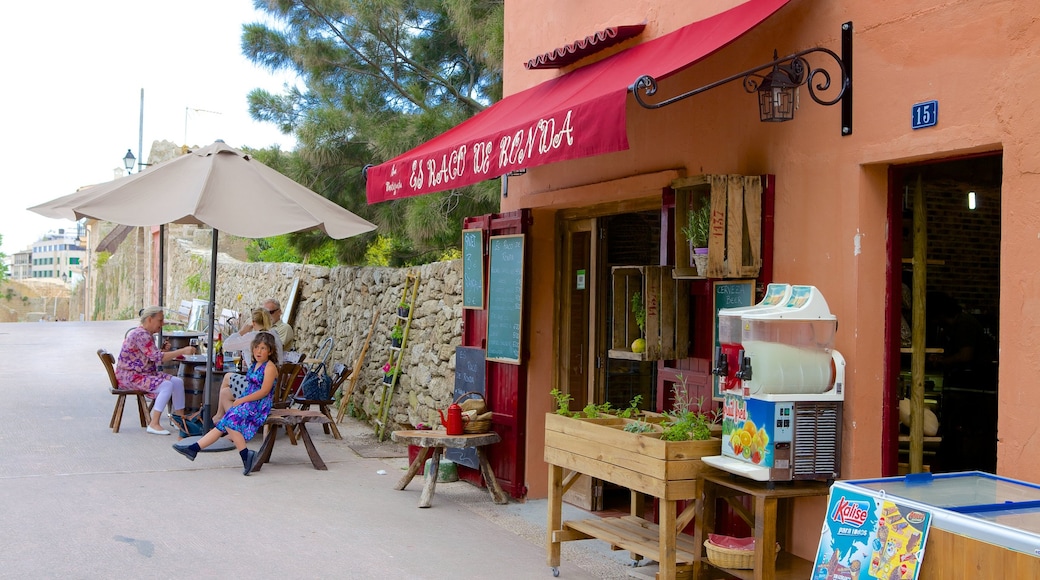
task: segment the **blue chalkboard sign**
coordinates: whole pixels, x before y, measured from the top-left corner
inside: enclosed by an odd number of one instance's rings
[[[484,309],[484,255],[483,232],[479,229],[470,229],[462,231],[463,281],[463,308]]]
[[[516,364],[520,364],[520,355],[523,287],[524,235],[494,236],[490,237],[489,260],[486,354],[487,360]]]
[[[480,348],[456,346],[455,379],[453,401],[463,401],[476,396],[464,397],[466,393],[478,393],[485,397],[485,371],[486,367],[484,350]],[[450,448],[445,451],[446,458],[456,463],[475,469],[479,469],[479,464],[475,448],[458,449]]]

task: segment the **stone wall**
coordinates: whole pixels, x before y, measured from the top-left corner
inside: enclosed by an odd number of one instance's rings
[[[440,262],[409,269],[369,267],[326,267],[286,263],[245,263],[219,252],[218,257],[216,301],[219,309],[229,308],[246,314],[268,297],[278,298],[287,310],[287,299],[294,280],[300,278],[299,297],[293,325],[296,338],[292,349],[309,354],[315,353],[321,341],[330,336],[335,340],[329,365],[339,362],[353,366],[375,321],[370,343],[351,397],[355,409],[374,419],[384,394],[381,366],[390,358],[390,330],[397,321],[396,308],[403,296],[409,272],[418,274],[420,281],[398,383],[392,398],[388,427],[440,422],[436,410],[445,409],[451,402],[454,385],[455,348],[461,343],[461,261]],[[167,305],[175,311],[182,300],[208,297],[209,263],[211,253],[210,230],[186,226],[172,226],[167,256]],[[136,248],[131,236],[99,273],[98,288],[111,292],[126,280],[125,261],[132,260]],[[98,297],[97,304],[124,303],[121,299]],[[131,248],[124,259],[117,258],[123,250]],[[98,319],[111,318],[99,313]]]

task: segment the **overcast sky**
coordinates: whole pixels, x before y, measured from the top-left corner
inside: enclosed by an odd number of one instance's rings
[[[278,132],[272,125],[252,121],[248,114],[246,94],[256,87],[278,92],[296,77],[270,73],[251,64],[240,52],[242,24],[263,20],[249,0],[180,0],[176,2],[132,2],[108,0],[58,0],[44,3],[16,2],[5,5],[0,31],[0,70],[8,80],[0,94],[3,115],[0,164],[4,192],[0,195],[0,235],[4,236],[1,251],[11,256],[51,230],[73,226],[72,222],[47,219],[25,209],[76,190],[80,187],[112,180],[128,148],[137,156],[141,121],[141,89],[144,89],[143,154],[146,158],[154,139],[201,147],[221,138],[232,147],[266,147],[277,144],[285,151],[295,148],[295,140]]]

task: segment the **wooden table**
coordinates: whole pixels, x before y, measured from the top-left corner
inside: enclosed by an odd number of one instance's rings
[[[392,440],[398,443],[418,446],[422,449],[405,474],[394,488],[403,491],[416,474],[422,470],[428,455],[432,452],[431,468],[426,480],[419,502],[420,509],[430,507],[437,480],[440,460],[445,448],[475,448],[482,476],[495,504],[504,504],[508,502],[508,498],[501,488],[488,461],[483,447],[500,442],[500,437],[494,432],[479,434],[447,435],[445,431],[423,430],[404,430],[392,432]]]
[[[292,409],[273,409],[264,424],[268,429],[263,442],[256,462],[252,471],[259,471],[264,463],[269,462],[278,433],[282,427],[286,428],[292,444],[296,444],[297,433],[303,441],[312,464],[316,470],[327,470],[327,466],[319,455],[306,427],[306,423],[315,423],[324,424],[329,422],[328,418],[319,411]]]
[[[694,578],[706,578],[713,571],[718,572],[706,558],[703,542],[715,530],[716,498],[723,498],[753,530],[755,542],[754,568],[750,570],[718,569],[725,573],[742,579],[769,580],[789,578],[803,580],[812,576],[812,562],[797,557],[783,550],[774,561],[775,544],[779,541],[782,549],[788,547],[787,524],[792,500],[801,497],[826,496],[830,488],[829,484],[817,481],[759,482],[733,475],[718,473],[703,474],[702,499],[697,505],[694,544],[697,548],[694,560]],[[750,512],[738,499],[742,496],[751,496],[753,507]]]

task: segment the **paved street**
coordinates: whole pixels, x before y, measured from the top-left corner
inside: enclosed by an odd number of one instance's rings
[[[0,578],[191,578],[208,577],[469,578],[552,578],[544,553],[546,501],[493,505],[486,491],[464,482],[439,484],[431,509],[417,509],[422,481],[417,477],[404,492],[392,489],[406,468],[407,458],[365,458],[380,452],[369,426],[347,419],[341,426],[345,439],[337,442],[314,425],[310,429],[329,471],[314,471],[302,444],[294,447],[280,437],[271,462],[249,477],[242,477],[240,458],[236,452],[203,453],[192,463],[169,448],[176,438],[145,434],[129,401],[118,435],[107,428],[115,400],[95,350],[102,347],[117,355],[125,332],[137,322],[0,323],[0,371],[4,395],[0,400],[0,546]],[[561,579],[624,578],[630,570],[625,553],[611,552],[603,541],[565,543]],[[565,505],[565,519],[589,517],[584,513]],[[249,446],[259,449],[259,436]]]

